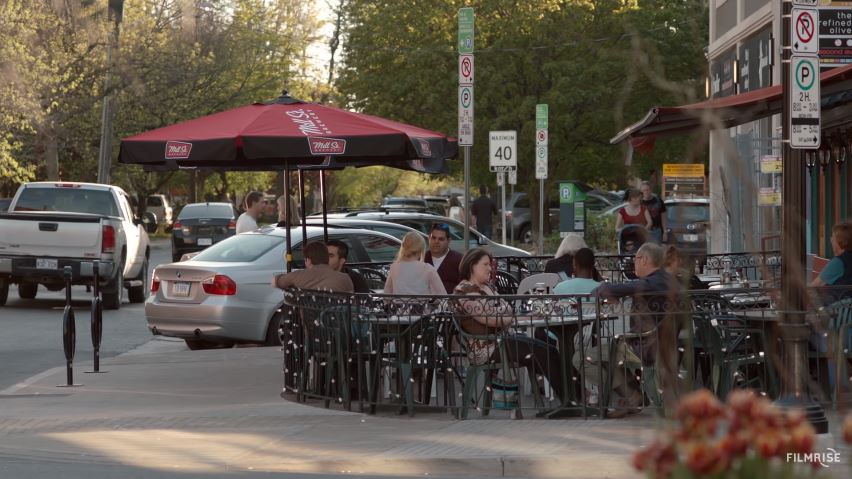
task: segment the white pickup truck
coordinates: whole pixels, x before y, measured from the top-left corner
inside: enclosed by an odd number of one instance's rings
[[[10,284],[17,283],[19,296],[23,299],[35,298],[39,283],[52,291],[64,289],[63,268],[71,265],[73,273],[72,284],[93,284],[93,262],[98,259],[103,309],[120,309],[124,286],[131,302],[144,302],[147,297],[147,275],[150,252],[148,232],[156,229],[156,220],[149,213],[144,220],[136,217],[130,206],[128,195],[119,187],[99,184],[68,182],[33,182],[21,186],[12,200],[8,212],[0,213],[0,307],[6,303]]]

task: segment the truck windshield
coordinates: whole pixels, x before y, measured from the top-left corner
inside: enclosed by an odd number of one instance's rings
[[[109,216],[119,216],[117,205],[110,191],[75,188],[25,188],[21,193],[14,206],[14,211],[24,212],[29,211],[47,211],[81,213],[86,213]]]

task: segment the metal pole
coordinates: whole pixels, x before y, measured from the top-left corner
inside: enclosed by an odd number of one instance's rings
[[[463,146],[464,164],[464,205],[466,212],[464,220],[465,220],[464,237],[464,248],[465,252],[468,251],[470,242],[470,234],[469,230],[470,226],[471,206],[470,193],[470,146]]]
[[[300,213],[302,231],[303,245],[307,243],[307,230],[306,223],[304,201],[305,203],[305,187],[303,170],[301,168],[297,170],[298,172],[299,192],[300,202],[299,206],[296,211]],[[290,194],[288,194],[287,198],[289,203]]]
[[[290,221],[290,201],[285,201],[285,216],[284,223],[285,221],[286,238],[285,236],[286,250],[285,258],[286,266],[286,272],[291,272],[292,252],[292,231]],[[290,184],[289,165],[286,165],[284,172],[284,180],[285,194],[289,197],[291,184]]]
[[[327,210],[325,180],[325,170],[321,169],[319,178],[320,184],[320,191],[322,207],[323,229],[324,241],[328,242]]]
[[[502,228],[502,243],[505,244],[507,243],[507,234],[506,230],[507,226],[506,221],[506,206],[505,183],[506,179],[505,176],[501,186],[501,206]],[[498,173],[498,175],[505,175],[505,173]]]
[[[514,228],[512,223],[509,227],[510,228],[509,235],[509,239],[512,244],[514,244]],[[515,185],[511,183],[510,187],[510,191],[509,198],[514,198],[515,189]]]
[[[544,198],[545,194],[544,187],[544,180],[540,178],[539,183],[539,225],[538,238],[538,255],[544,255],[544,239],[543,235],[544,230],[543,226],[544,218]]]
[[[785,0],[782,5],[782,129],[783,133],[782,162],[783,199],[782,216],[781,313],[780,331],[782,340],[784,360],[781,372],[782,391],[777,403],[783,407],[804,408],[806,415],[818,433],[827,433],[828,423],[822,407],[811,399],[807,386],[809,374],[808,369],[807,346],[810,330],[805,320],[805,297],[807,292],[803,282],[805,259],[804,245],[806,241],[804,227],[805,186],[804,181],[805,172],[803,166],[801,151],[790,147],[790,105],[791,95],[790,74],[791,42],[791,1]]]

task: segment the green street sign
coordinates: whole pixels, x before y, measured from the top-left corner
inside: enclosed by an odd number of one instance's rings
[[[536,129],[548,129],[548,104],[536,104]]]
[[[465,7],[458,10],[458,50],[459,54],[469,54],[474,52],[474,9],[470,7]]]

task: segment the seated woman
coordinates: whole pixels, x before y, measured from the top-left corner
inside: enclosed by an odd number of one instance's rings
[[[422,262],[426,246],[423,237],[418,232],[409,232],[403,238],[402,244],[396,260],[391,266],[384,287],[384,294],[415,295],[446,295],[446,291],[436,270],[433,265]]]
[[[683,259],[679,249],[675,246],[671,245],[667,247],[665,254],[665,269],[689,290],[708,289],[709,285],[705,283],[693,273],[691,269],[683,270]],[[688,280],[683,279],[688,275]]]
[[[467,251],[460,264],[460,275],[462,280],[455,289],[454,294],[466,296],[456,301],[456,313],[465,332],[469,334],[495,336],[513,325],[516,319],[525,319],[515,315],[510,305],[498,297],[493,287],[489,284],[493,259],[490,253],[482,247]],[[563,391],[560,356],[557,349],[540,340],[516,334],[508,334],[501,337],[509,362],[532,369],[536,375],[545,375],[560,400]],[[477,365],[501,361],[497,340],[474,340],[469,345],[468,358],[471,363]]]

